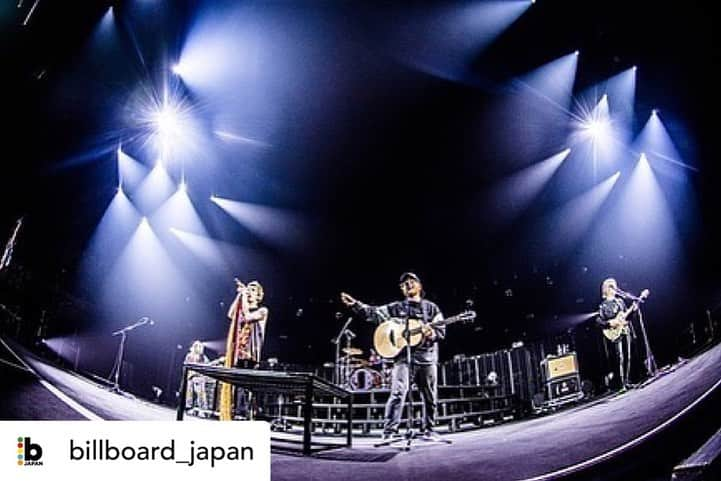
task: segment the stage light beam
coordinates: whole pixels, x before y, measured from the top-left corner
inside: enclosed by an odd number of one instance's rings
[[[603,206],[620,177],[620,171],[618,171],[605,180],[578,196],[573,198],[542,221],[538,229],[545,238],[546,251],[556,255],[567,255],[579,242],[583,236],[591,227],[597,214],[601,211]]]
[[[498,142],[499,153],[510,159],[518,159],[519,163],[526,164],[560,145],[567,144],[566,134],[569,118],[573,114],[570,110],[579,57],[572,52],[543,65],[511,81],[504,94],[498,100],[495,108],[489,112],[489,116],[502,133]],[[517,142],[522,138],[524,142]]]
[[[633,143],[633,150],[637,152],[644,152],[648,162],[652,163],[655,171],[667,177],[674,178],[681,180],[685,179],[686,171],[691,171],[698,172],[697,168],[685,162],[678,150],[675,144],[656,109],[654,109],[643,128]]]
[[[217,197],[212,201],[252,233],[270,245],[290,250],[295,250],[308,248],[310,244],[308,223],[306,218],[296,212],[282,208],[244,202],[240,202]]]
[[[488,215],[483,215],[487,219],[494,219],[500,226],[508,224],[518,217],[533,201],[541,192],[571,152],[570,147],[552,156],[514,173],[501,181],[490,193],[485,206]]]

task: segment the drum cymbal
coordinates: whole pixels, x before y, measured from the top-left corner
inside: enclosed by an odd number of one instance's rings
[[[353,358],[349,356],[344,356],[339,359],[339,364],[344,366],[353,368],[362,367],[368,365],[367,361],[360,359]]]
[[[361,349],[357,348],[343,348],[341,351],[349,356],[357,355],[361,355],[363,352]]]

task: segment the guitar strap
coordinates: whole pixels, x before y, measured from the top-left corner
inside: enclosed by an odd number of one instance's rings
[[[423,321],[424,324],[428,324],[429,320],[428,306],[429,304],[422,299],[421,302],[422,313]],[[424,345],[427,341],[427,339],[424,339]]]

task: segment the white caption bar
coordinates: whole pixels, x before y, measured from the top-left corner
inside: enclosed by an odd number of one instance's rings
[[[133,480],[156,479],[171,479],[175,481],[194,481],[226,475],[236,477],[241,473],[244,481],[270,481],[270,430],[267,422],[168,422],[134,421],[100,422],[72,421],[0,421],[0,480],[29,481],[53,479],[73,479],[77,481],[97,481],[121,472],[123,476]]]

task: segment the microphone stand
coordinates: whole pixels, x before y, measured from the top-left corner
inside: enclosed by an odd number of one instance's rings
[[[645,363],[646,371],[650,378],[655,377],[658,371],[657,364],[654,356],[652,352],[646,331],[645,324],[643,318],[642,311],[639,303],[638,311],[639,325],[640,325],[643,338],[646,355]]]
[[[403,337],[405,341],[405,355],[407,367],[406,380],[407,391],[405,400],[406,404],[407,414],[406,433],[401,437],[393,438],[374,444],[374,447],[388,446],[400,442],[405,442],[405,446],[401,448],[404,451],[409,451],[412,443],[416,437],[416,433],[413,429],[413,398],[412,394],[413,360],[411,352],[410,333],[410,306],[406,305],[405,310]]]
[[[418,437],[418,432],[413,430],[414,424],[412,387],[413,371],[413,358],[411,350],[411,338],[410,321],[411,317],[410,310],[410,306],[406,305],[405,312],[403,337],[406,343],[406,362],[408,367],[406,377],[407,389],[407,397],[406,401],[407,417],[406,431],[402,437],[396,438],[391,437],[391,439],[374,444],[374,447],[388,446],[400,442],[405,442],[405,444],[401,449],[404,451],[410,451],[413,441],[419,439],[432,442],[440,442],[448,444],[453,442],[436,436],[430,439],[422,437]]]
[[[646,357],[644,361],[644,365],[649,378],[654,378],[658,371],[657,363],[651,349],[644,322],[641,307],[641,305],[644,301],[644,299],[633,295],[620,289],[616,288],[615,290],[620,296],[637,303],[639,323],[641,329],[641,333],[643,338]]]
[[[113,385],[110,390],[115,393],[128,396],[128,394],[121,390],[119,382],[121,373],[125,347],[128,332],[140,326],[147,324],[151,320],[147,317],[143,317],[133,324],[112,333],[112,336],[121,336],[121,338],[114,366],[107,380],[114,378]]]
[[[347,329],[351,322],[353,318],[349,317],[343,326],[341,330],[337,336],[331,340],[331,343],[335,344],[335,358],[334,381],[336,385],[341,385],[340,349],[340,342],[342,337],[346,334],[347,340],[347,344],[349,345],[351,339],[354,335],[352,337],[348,335],[349,331]]]

